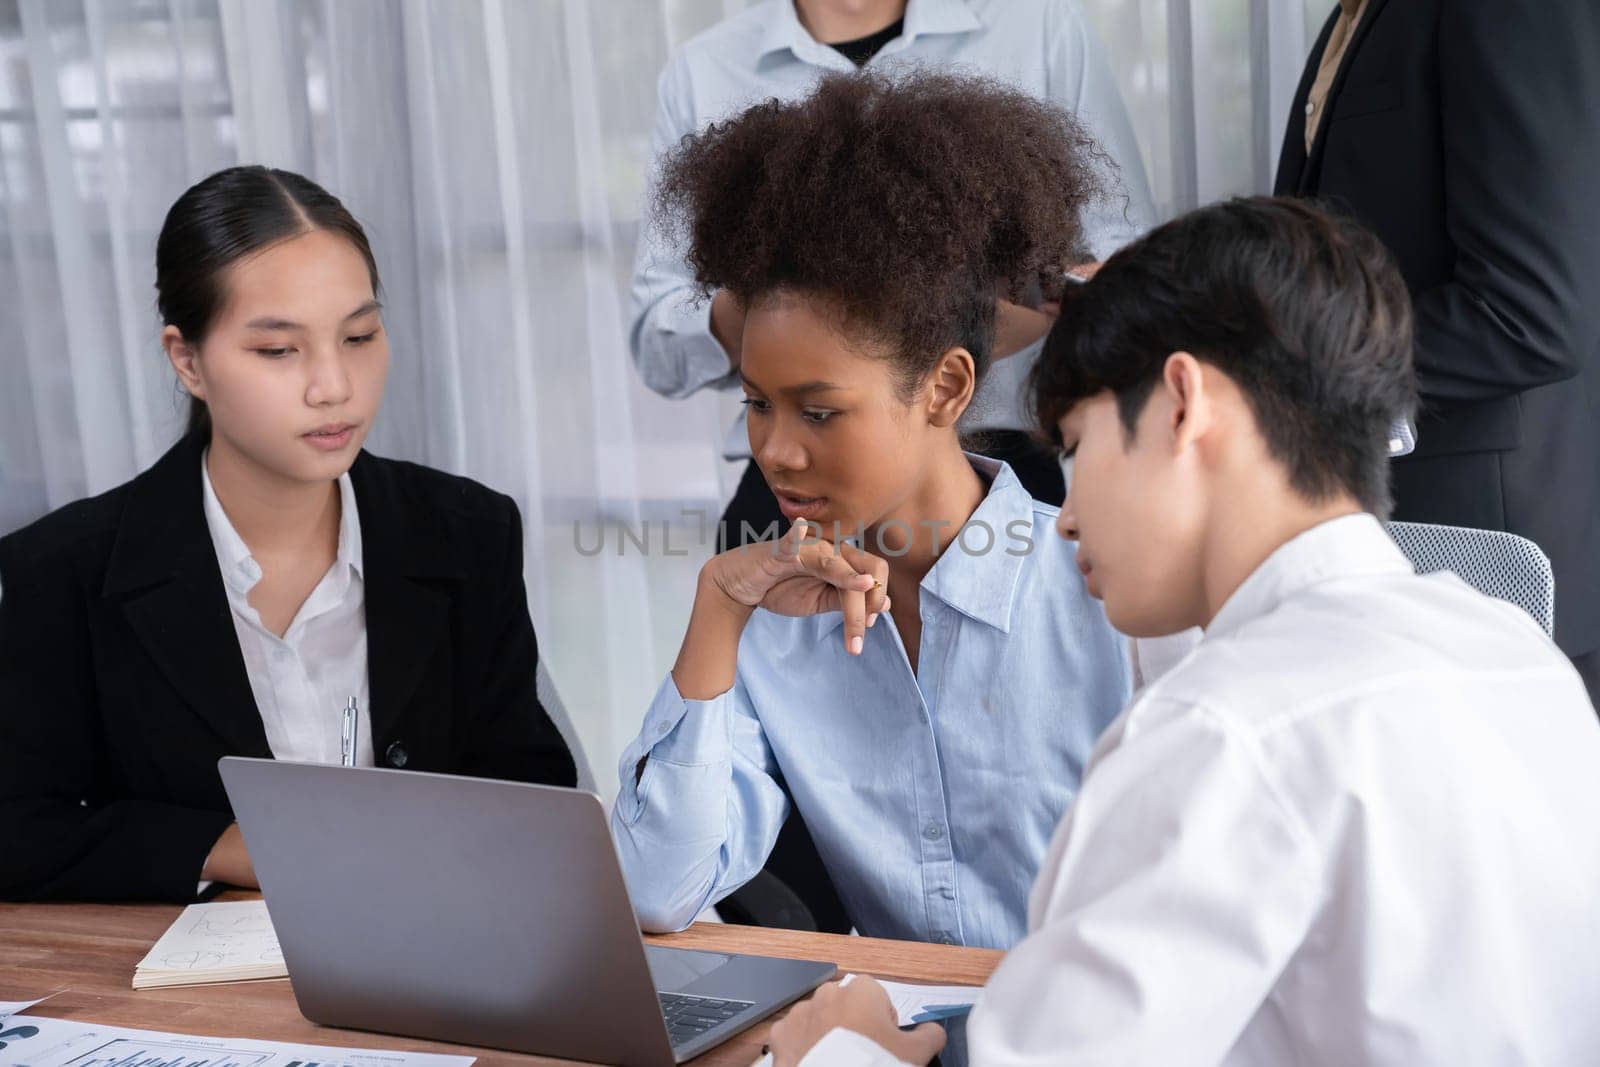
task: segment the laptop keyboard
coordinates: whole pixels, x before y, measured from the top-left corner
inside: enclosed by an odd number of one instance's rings
[[[658,995],[672,1045],[680,1045],[711,1030],[753,1006],[753,1002],[717,999],[658,991]]]

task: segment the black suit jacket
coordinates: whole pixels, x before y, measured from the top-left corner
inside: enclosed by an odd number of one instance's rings
[[[1334,21],[1324,26],[1298,91],[1281,155],[1276,192],[1319,197],[1370,226],[1394,254],[1413,294],[1417,321],[1416,365],[1422,405],[1416,454],[1395,462],[1396,518],[1511,531],[1537,541],[1555,565],[1556,640],[1573,656],[1600,646],[1600,137],[1600,4],[1592,0],[1369,0],[1330,92],[1311,152],[1304,150],[1305,100]]]
[[[136,479],[105,494],[69,505],[0,541],[0,842],[0,897],[16,899],[187,899],[215,839],[234,820],[216,766],[222,755],[271,756],[251,690],[203,510],[200,464],[204,440],[191,435]],[[389,766],[567,785],[575,784],[575,762],[535,695],[537,649],[525,599],[520,517],[512,500],[464,479],[362,453],[351,470],[362,535],[371,727],[376,758]]]

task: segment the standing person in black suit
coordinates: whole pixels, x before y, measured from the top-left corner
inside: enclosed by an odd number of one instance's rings
[[[1534,540],[1552,560],[1556,579],[1556,639],[1584,676],[1592,699],[1600,705],[1600,223],[1600,119],[1600,4],[1585,0],[1340,0],[1311,53],[1290,117],[1275,188],[1279,194],[1316,196],[1371,227],[1395,255],[1413,295],[1417,322],[1416,368],[1422,405],[1416,452],[1393,465],[1397,519],[1511,531]]]
[[[148,471],[101,496],[70,504],[0,542],[0,897],[14,899],[187,899],[202,879],[253,887],[255,877],[216,768],[224,754],[334,762],[341,760],[342,708],[354,696],[359,708],[355,763],[574,785],[574,759],[535,695],[537,651],[523,583],[521,521],[513,501],[467,480],[361,451],[378,408],[388,364],[375,260],[361,227],[336,198],[301,176],[258,166],[218,172],[187,191],[170,210],[157,245],[157,285],[165,351],[193,400],[188,434]]]

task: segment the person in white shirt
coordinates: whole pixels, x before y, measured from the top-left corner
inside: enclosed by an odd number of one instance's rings
[[[1104,49],[1078,0],[765,0],[709,28],[675,50],[660,77],[652,151],[658,164],[684,139],[765,99],[799,101],[828,73],[860,69],[888,73],[923,67],[991,78],[1073,114],[1097,144],[1107,190],[1082,211],[1084,239],[1079,260],[1101,259],[1151,226],[1156,218],[1137,141]],[[668,398],[684,398],[707,387],[727,391],[738,387],[744,312],[730,292],[718,291],[709,303],[699,300],[684,245],[647,226],[637,248],[633,277],[632,357],[646,386]],[[993,371],[964,418],[964,431],[986,431],[983,454],[1009,462],[1033,497],[1054,503],[1063,491],[1058,467],[1026,434],[1022,386],[1050,322],[1046,316],[1010,300],[1002,305]],[[756,464],[750,462],[727,513],[719,549],[740,544],[741,521],[764,531],[781,516]],[[728,433],[724,454],[731,459],[750,458],[743,418]]]
[[[1076,457],[1059,532],[1079,542],[1079,562],[1115,626],[1139,636],[1204,626],[1197,648],[1136,698],[1101,739],[1078,798],[1061,821],[1030,899],[1030,935],[1008,954],[983,991],[966,1031],[973,1064],[1482,1065],[1600,1063],[1600,729],[1576,671],[1530,617],[1444,573],[1418,577],[1379,524],[1389,508],[1386,426],[1414,406],[1409,303],[1396,267],[1370,234],[1290,200],[1253,199],[1212,206],[1168,224],[1116,256],[1065,305],[1033,378],[1040,422]],[[841,1065],[923,1063],[943,1044],[936,1026],[898,1032],[881,987],[867,981],[827,989],[773,1028],[775,1062]]]

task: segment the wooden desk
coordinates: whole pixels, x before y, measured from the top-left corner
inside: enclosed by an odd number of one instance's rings
[[[130,989],[134,967],[182,910],[174,905],[0,904],[0,1000],[24,1000],[64,990],[32,1011],[42,1016],[204,1036],[229,1036],[336,1046],[474,1054],[483,1065],[568,1063],[539,1057],[318,1026],[299,1015],[287,980],[140,991]],[[1003,955],[999,951],[700,923],[681,934],[649,938],[652,942],[669,946],[835,961],[843,973],[852,971],[901,980],[946,984],[982,984]],[[757,1025],[692,1062],[709,1067],[748,1067],[758,1056],[771,1020]]]

